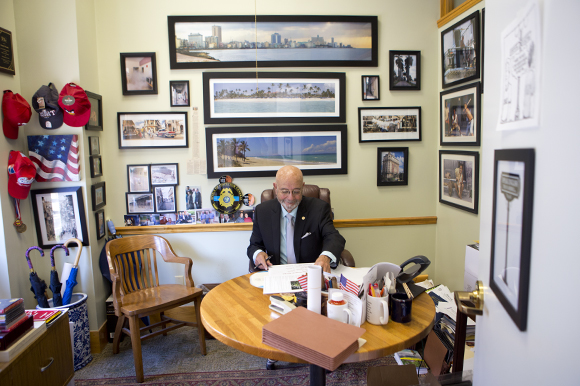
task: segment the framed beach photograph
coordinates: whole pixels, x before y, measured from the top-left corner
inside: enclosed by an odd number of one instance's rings
[[[88,123],[85,126],[85,130],[103,131],[103,117],[102,96],[98,94],[87,91],[85,91],[91,105],[91,110]]]
[[[122,87],[123,95],[139,95],[158,94],[156,67],[156,52],[141,52],[139,53],[120,53]]]
[[[94,178],[99,177],[103,175],[102,164],[101,155],[91,155],[90,158],[90,168],[91,178]]]
[[[106,193],[105,182],[100,182],[91,186],[92,209],[94,211],[103,208],[106,204]]]
[[[495,150],[494,165],[494,179],[492,225],[490,276],[489,282],[491,288],[519,329],[524,332],[527,327],[527,317],[530,271],[534,190],[535,149],[503,149]]]
[[[62,244],[70,238],[76,238],[80,240],[84,246],[89,246],[86,220],[84,208],[84,203],[82,191],[82,187],[81,186],[71,187],[35,190],[30,191],[35,221],[36,230],[38,242],[38,246],[43,249],[50,249],[53,245]]]
[[[151,192],[150,171],[150,165],[144,164],[146,165],[127,165],[127,169],[128,191],[131,193],[147,192]]]
[[[305,125],[299,126],[221,127],[206,128],[206,142],[207,170],[208,178],[218,178],[225,174],[233,177],[256,177],[275,176],[277,170],[282,166],[293,165],[301,169],[304,175],[347,174],[347,152],[346,125]]]
[[[359,142],[377,142],[400,141],[421,141],[421,107],[363,107],[358,109],[359,125]]]
[[[100,153],[100,148],[99,137],[94,136],[90,136],[89,139],[89,154],[92,155],[99,155]]]
[[[409,160],[408,147],[383,147],[377,149],[377,186],[385,186],[408,185],[408,166]]]
[[[156,212],[160,213],[169,212],[176,212],[175,186],[155,186],[154,189],[156,205]]]
[[[205,124],[279,123],[344,123],[346,119],[345,73],[322,72],[318,73],[307,72],[301,73],[281,72],[210,72],[203,72],[204,120]]]
[[[481,117],[480,110],[481,102],[480,83],[476,82],[449,90],[440,93],[440,146],[480,146],[480,135],[481,131],[480,126]]]
[[[118,133],[119,149],[140,148],[188,148],[188,116],[187,112],[145,112],[141,113],[127,112],[117,112]]]
[[[457,151],[449,151],[439,150],[439,202],[476,214],[478,213],[479,181],[479,152]]]
[[[169,56],[171,69],[228,68],[257,67],[318,67],[363,66],[374,67],[378,66],[378,16],[269,16],[265,15],[229,16],[207,16],[168,16]]]
[[[368,76],[364,75],[361,77],[362,83],[362,100],[379,100],[380,98],[379,80],[379,76]]]
[[[470,15],[445,30],[441,34],[441,44],[442,50],[441,54],[442,66],[442,87],[445,88],[453,86],[479,78],[481,57],[480,56],[479,23],[479,11],[475,11]]]
[[[155,202],[153,193],[126,193],[127,214],[140,213],[155,213]]]
[[[99,240],[105,236],[106,235],[105,218],[104,210],[101,209],[96,212],[95,213],[95,220],[97,235],[97,240]]]
[[[421,90],[421,51],[401,51],[391,50],[389,53],[389,90]]]
[[[190,106],[190,100],[189,96],[190,94],[189,85],[189,81],[186,80],[182,81],[170,81],[170,107]]]
[[[178,167],[178,163],[168,163],[166,164],[151,164],[150,168],[151,176],[151,186],[160,185],[179,185]]]

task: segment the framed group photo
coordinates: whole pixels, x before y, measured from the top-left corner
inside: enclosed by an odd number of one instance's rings
[[[190,94],[189,85],[189,81],[170,81],[170,106],[173,107],[190,106],[190,100],[189,96]]]
[[[385,186],[408,185],[408,166],[409,160],[408,147],[383,147],[377,149],[377,186]]]
[[[421,51],[397,51],[391,50],[389,53],[389,90],[421,90]]]
[[[358,109],[359,125],[359,142],[377,142],[400,141],[421,141],[421,106],[416,107],[362,107]]]
[[[481,104],[480,81],[448,90],[440,93],[440,146],[479,146],[481,130],[480,125],[481,119],[480,108]]]
[[[88,130],[103,131],[103,117],[102,96],[98,94],[87,91],[85,91],[91,105],[91,110],[88,123],[86,124],[85,129]]]
[[[380,100],[379,76],[362,76],[362,100]]]
[[[149,113],[145,112],[119,112],[117,115],[119,149],[140,148],[188,148],[188,116],[187,112],[153,112]]]
[[[475,11],[470,15],[445,30],[441,34],[441,46],[442,50],[441,54],[442,66],[442,87],[446,88],[470,81],[478,78],[480,73],[480,64],[481,58],[480,54],[479,11]]]
[[[156,52],[141,52],[139,53],[120,53],[122,87],[123,95],[139,95],[158,94],[158,90],[156,68]]]
[[[457,151],[449,151],[439,150],[439,202],[443,203],[474,214],[478,214],[479,182],[479,152]]]

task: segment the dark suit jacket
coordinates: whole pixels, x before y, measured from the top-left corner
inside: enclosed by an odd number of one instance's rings
[[[334,227],[331,216],[331,209],[328,203],[317,198],[303,197],[298,207],[295,224],[294,245],[297,263],[314,263],[322,251],[329,251],[339,260],[345,245],[345,240]],[[282,210],[281,205],[276,198],[262,203],[256,207],[254,215],[253,230],[247,252],[248,256],[251,260],[256,250],[260,249],[273,256],[271,260],[272,264],[280,264],[280,219]],[[303,237],[307,233],[311,234],[303,238]]]

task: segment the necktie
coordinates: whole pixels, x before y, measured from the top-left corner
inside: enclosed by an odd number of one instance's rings
[[[294,238],[294,218],[289,212],[286,217],[287,218],[286,237],[286,255],[288,264],[296,264],[296,259],[295,255],[293,242]]]

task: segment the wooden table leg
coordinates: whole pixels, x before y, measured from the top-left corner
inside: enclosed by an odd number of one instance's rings
[[[325,386],[326,382],[326,370],[323,368],[316,365],[311,364],[309,365],[310,369],[310,385],[313,386]]]

